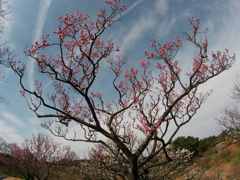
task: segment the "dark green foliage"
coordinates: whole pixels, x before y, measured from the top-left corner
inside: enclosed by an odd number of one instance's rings
[[[216,145],[217,139],[215,136],[211,136],[206,138],[200,139],[196,137],[189,136],[187,137],[182,136],[177,138],[173,141],[173,147],[175,150],[180,149],[186,149],[194,153],[195,155],[201,153],[205,152],[207,150],[212,147]]]
[[[173,141],[173,145],[174,149],[186,149],[192,152],[196,153],[198,152],[199,142],[199,138],[197,138],[190,136],[186,137],[182,136],[177,138]]]
[[[215,136],[211,136],[200,140],[199,143],[199,148],[198,146],[199,152],[204,152],[210,148],[215,146],[217,142],[217,137]]]

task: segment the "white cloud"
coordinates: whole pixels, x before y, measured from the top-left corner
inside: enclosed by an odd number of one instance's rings
[[[168,35],[168,33],[170,33],[175,24],[177,20],[175,17],[170,18],[172,19],[166,19],[162,20],[160,24],[159,23],[159,27],[156,31],[157,38],[158,36],[163,37]]]
[[[0,122],[0,136],[4,138],[8,143],[17,143],[21,142],[19,143],[23,142],[23,137],[18,134],[16,129],[12,127],[7,125],[7,124],[2,122],[1,120]]]
[[[0,117],[0,137],[2,137],[9,143],[18,143],[23,141],[23,137],[19,134],[18,129],[20,127],[22,127],[21,121],[13,114],[9,112],[1,112]]]
[[[142,37],[145,32],[149,30],[155,26],[155,20],[152,18],[148,16],[147,17],[143,16],[145,17],[140,18],[133,26],[128,32],[127,34],[123,40],[120,48],[123,54],[125,54],[125,52],[135,45],[136,42]]]
[[[155,5],[155,10],[157,14],[162,16],[166,15],[169,9],[169,6],[167,0],[156,0]]]
[[[23,125],[21,121],[15,114],[5,111],[6,112],[1,112],[0,117],[0,118],[5,121],[10,125],[14,125],[12,126],[17,127],[19,128],[23,127]]]
[[[161,17],[167,14],[169,8],[168,7],[168,2],[165,0],[156,0],[155,3],[154,7],[152,11],[146,14],[139,18],[129,30],[122,42],[120,48],[123,55],[132,47],[134,47],[138,40],[140,40],[141,37],[143,37],[144,33],[152,29],[157,25],[157,21],[159,17],[158,14]],[[135,7],[134,8],[139,4],[143,2],[144,1],[138,1],[131,7]]]
[[[48,11],[52,2],[52,0],[42,0],[40,4],[40,8],[38,14],[37,21],[33,37],[33,42],[38,40],[41,37],[45,22],[47,17]],[[28,80],[29,86],[32,90],[34,86],[34,62],[31,60],[30,60],[27,66],[28,66]]]

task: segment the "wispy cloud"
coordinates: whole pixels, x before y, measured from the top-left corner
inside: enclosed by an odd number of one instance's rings
[[[155,10],[158,15],[162,16],[166,15],[169,9],[169,5],[167,1],[165,0],[155,0]]]
[[[3,120],[7,122],[8,124],[13,126],[19,128],[23,127],[24,125],[20,119],[14,114],[7,111],[3,111],[5,112],[1,112],[0,116],[1,120]]]
[[[0,137],[2,137],[8,141],[6,142],[13,143],[18,143],[23,141],[23,138],[18,131],[19,128],[22,127],[23,123],[22,125],[21,122],[19,118],[13,114],[9,112],[1,112],[0,117]]]
[[[136,1],[127,8],[127,10],[122,13],[118,16],[117,16],[115,20],[118,20],[125,16],[134,10],[134,9],[145,1],[147,0],[138,0]]]
[[[150,18],[151,17],[147,17],[143,16],[145,17],[140,18],[130,29],[127,34],[123,40],[121,44],[121,51],[123,55],[130,49],[134,46],[137,41],[142,37],[143,33],[144,33],[148,30],[154,27],[155,26],[155,22],[154,19]]]
[[[52,0],[42,0],[40,3],[40,8],[39,10],[37,19],[35,29],[33,36],[33,42],[38,40],[41,36],[43,31],[44,25],[47,17],[48,11],[52,2]],[[30,88],[33,89],[34,83],[34,77],[35,79],[34,72],[34,63],[33,61],[29,61],[28,66],[29,73],[28,76],[28,83]]]
[[[155,0],[154,9],[153,7],[152,11],[146,14],[143,14],[133,25],[129,30],[122,42],[120,48],[121,48],[121,52],[123,55],[136,44],[139,39],[149,30],[153,29],[156,25],[160,15],[160,17],[167,14],[169,8],[168,7],[168,2],[165,0]],[[137,8],[135,7],[144,1],[137,1],[133,6],[131,9]]]

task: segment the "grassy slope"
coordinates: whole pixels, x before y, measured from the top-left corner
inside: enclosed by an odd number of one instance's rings
[[[181,180],[189,179],[210,180],[240,180],[240,142],[236,142],[234,143],[230,142],[227,140],[224,141],[219,143],[215,146],[207,150],[201,157],[197,157],[194,159],[192,164],[183,171],[182,172],[178,172],[174,179]]]

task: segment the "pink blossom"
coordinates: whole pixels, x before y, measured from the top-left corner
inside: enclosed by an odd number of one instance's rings
[[[56,33],[59,39],[63,40],[65,35],[64,31],[60,28],[58,28],[58,30],[54,33]]]
[[[131,74],[130,74],[132,78],[135,78],[137,76],[138,72],[138,70],[134,68],[131,68],[130,71]]]
[[[160,69],[161,70],[165,69],[166,67],[166,65],[164,64],[162,64],[158,62],[156,64],[156,68]]]
[[[130,73],[127,69],[125,72],[125,78],[128,79],[132,79],[136,77],[138,73],[138,70],[135,68],[131,68],[130,71]]]
[[[205,64],[201,58],[202,57],[196,57],[195,59],[194,57],[193,64],[193,68],[192,66],[193,72],[197,72],[203,75],[208,71],[208,67],[207,64]]]
[[[20,94],[24,97],[26,94],[27,93],[23,90],[20,90]]]
[[[156,129],[160,127],[162,122],[162,120],[160,119],[155,123],[155,127]]]
[[[139,101],[139,97],[138,96],[134,96],[133,99],[134,103],[137,103]]]
[[[110,5],[111,6],[115,6],[117,4],[117,0],[105,0],[105,3]]]
[[[142,117],[139,122],[141,123],[139,125],[138,123],[138,128],[144,132],[144,134],[147,134],[152,132],[153,128],[149,127],[149,125],[145,118],[143,117]]]
[[[144,59],[142,59],[141,61],[140,59],[140,64],[142,68],[146,69],[148,67],[149,63],[149,62]]]
[[[27,53],[30,55],[32,55],[36,53],[39,49],[48,47],[49,45],[50,47],[49,41],[48,43],[47,37],[43,37],[43,39],[35,42],[32,46],[32,47],[27,50]]]
[[[172,49],[174,46],[173,42],[166,42],[162,47],[163,49],[164,47],[166,51]]]
[[[167,51],[166,48],[162,47],[159,49],[159,54],[162,58],[166,56]]]
[[[109,5],[113,8],[117,9],[121,11],[125,11],[127,8],[127,6],[125,5],[120,4],[120,0],[105,0],[105,3]]]
[[[156,57],[156,53],[155,52],[145,51],[145,56],[149,59],[155,58]]]

